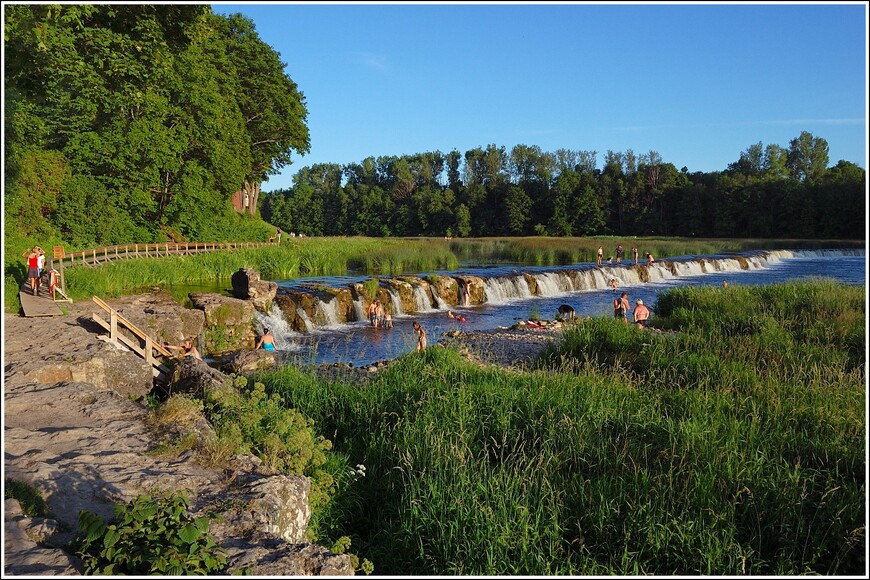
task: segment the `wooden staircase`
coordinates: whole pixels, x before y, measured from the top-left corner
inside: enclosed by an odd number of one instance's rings
[[[93,319],[109,332],[109,340],[115,344],[122,344],[143,358],[152,365],[153,376],[160,382],[164,382],[169,378],[170,370],[152,353],[156,351],[158,355],[167,358],[173,358],[172,354],[159,343],[154,341],[151,337],[139,329],[97,296],[93,296],[93,301],[107,313],[109,318],[108,323],[97,313],[93,313]],[[120,328],[125,328],[137,338],[132,340],[124,333],[120,332]]]

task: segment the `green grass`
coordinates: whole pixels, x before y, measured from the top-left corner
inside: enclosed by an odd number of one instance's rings
[[[333,503],[311,520],[325,537],[348,534],[381,575],[735,575],[862,574],[865,568],[865,334],[864,289],[819,280],[781,286],[677,289],[660,296],[655,322],[670,332],[641,330],[604,317],[573,325],[560,344],[542,355],[536,371],[520,372],[474,366],[454,351],[438,347],[403,357],[362,388],[319,380],[292,367],[258,377],[268,388],[311,419],[349,464],[364,463],[368,476],[342,482]]]

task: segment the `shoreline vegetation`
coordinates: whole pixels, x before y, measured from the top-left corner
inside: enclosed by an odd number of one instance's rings
[[[314,433],[331,440],[330,463],[338,460],[333,498],[313,515],[311,526],[322,537],[349,536],[358,553],[373,561],[377,574],[446,575],[724,575],[861,574],[865,569],[865,289],[822,280],[769,286],[729,288],[696,287],[667,290],[658,301],[656,325],[667,332],[650,332],[603,317],[577,321],[525,371],[473,363],[451,348],[435,347],[399,358],[360,387],[290,366],[254,375],[263,392],[311,419]]]
[[[658,258],[680,255],[710,254],[758,249],[812,249],[836,247],[866,247],[862,240],[689,239],[683,238],[599,236],[584,238],[551,238],[547,237],[446,239],[442,238],[382,238],[360,237],[294,238],[283,240],[280,245],[194,255],[122,260],[93,267],[79,266],[65,269],[67,293],[73,300],[89,299],[94,295],[109,298],[157,287],[168,289],[179,286],[228,282],[238,268],[249,267],[259,272],[263,280],[290,279],[305,276],[333,276],[356,272],[361,274],[386,275],[458,268],[462,262],[507,263],[541,266],[595,261],[597,248],[603,245],[611,256],[617,243],[624,245],[628,260],[630,248],[636,244],[641,254],[649,251]],[[7,245],[4,288],[6,312],[19,312],[18,290],[26,278],[25,265]],[[175,296],[183,304],[187,296]]]

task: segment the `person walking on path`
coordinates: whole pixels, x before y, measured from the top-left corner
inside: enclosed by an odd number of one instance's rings
[[[598,265],[602,265],[603,261],[603,246],[600,246],[597,251],[597,263]]]
[[[634,320],[637,325],[639,329],[643,329],[647,325],[650,314],[649,310],[644,304],[642,299],[637,299],[634,311]]]
[[[414,330],[417,334],[418,339],[415,351],[421,351],[427,349],[427,338],[425,329],[420,325],[418,321],[414,321],[413,326]]]
[[[272,351],[276,350],[274,341],[274,337],[271,332],[270,328],[265,328],[263,335],[257,345],[256,349],[262,348],[268,351]]]
[[[28,274],[28,283],[30,287],[32,295],[37,296],[39,295],[39,246],[34,246],[33,248],[23,253],[21,256],[27,260]]]

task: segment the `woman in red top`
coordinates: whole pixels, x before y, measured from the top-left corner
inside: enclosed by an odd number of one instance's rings
[[[28,269],[28,282],[33,296],[38,296],[39,276],[39,246],[34,246],[33,248],[23,253],[22,257],[26,257]]]

